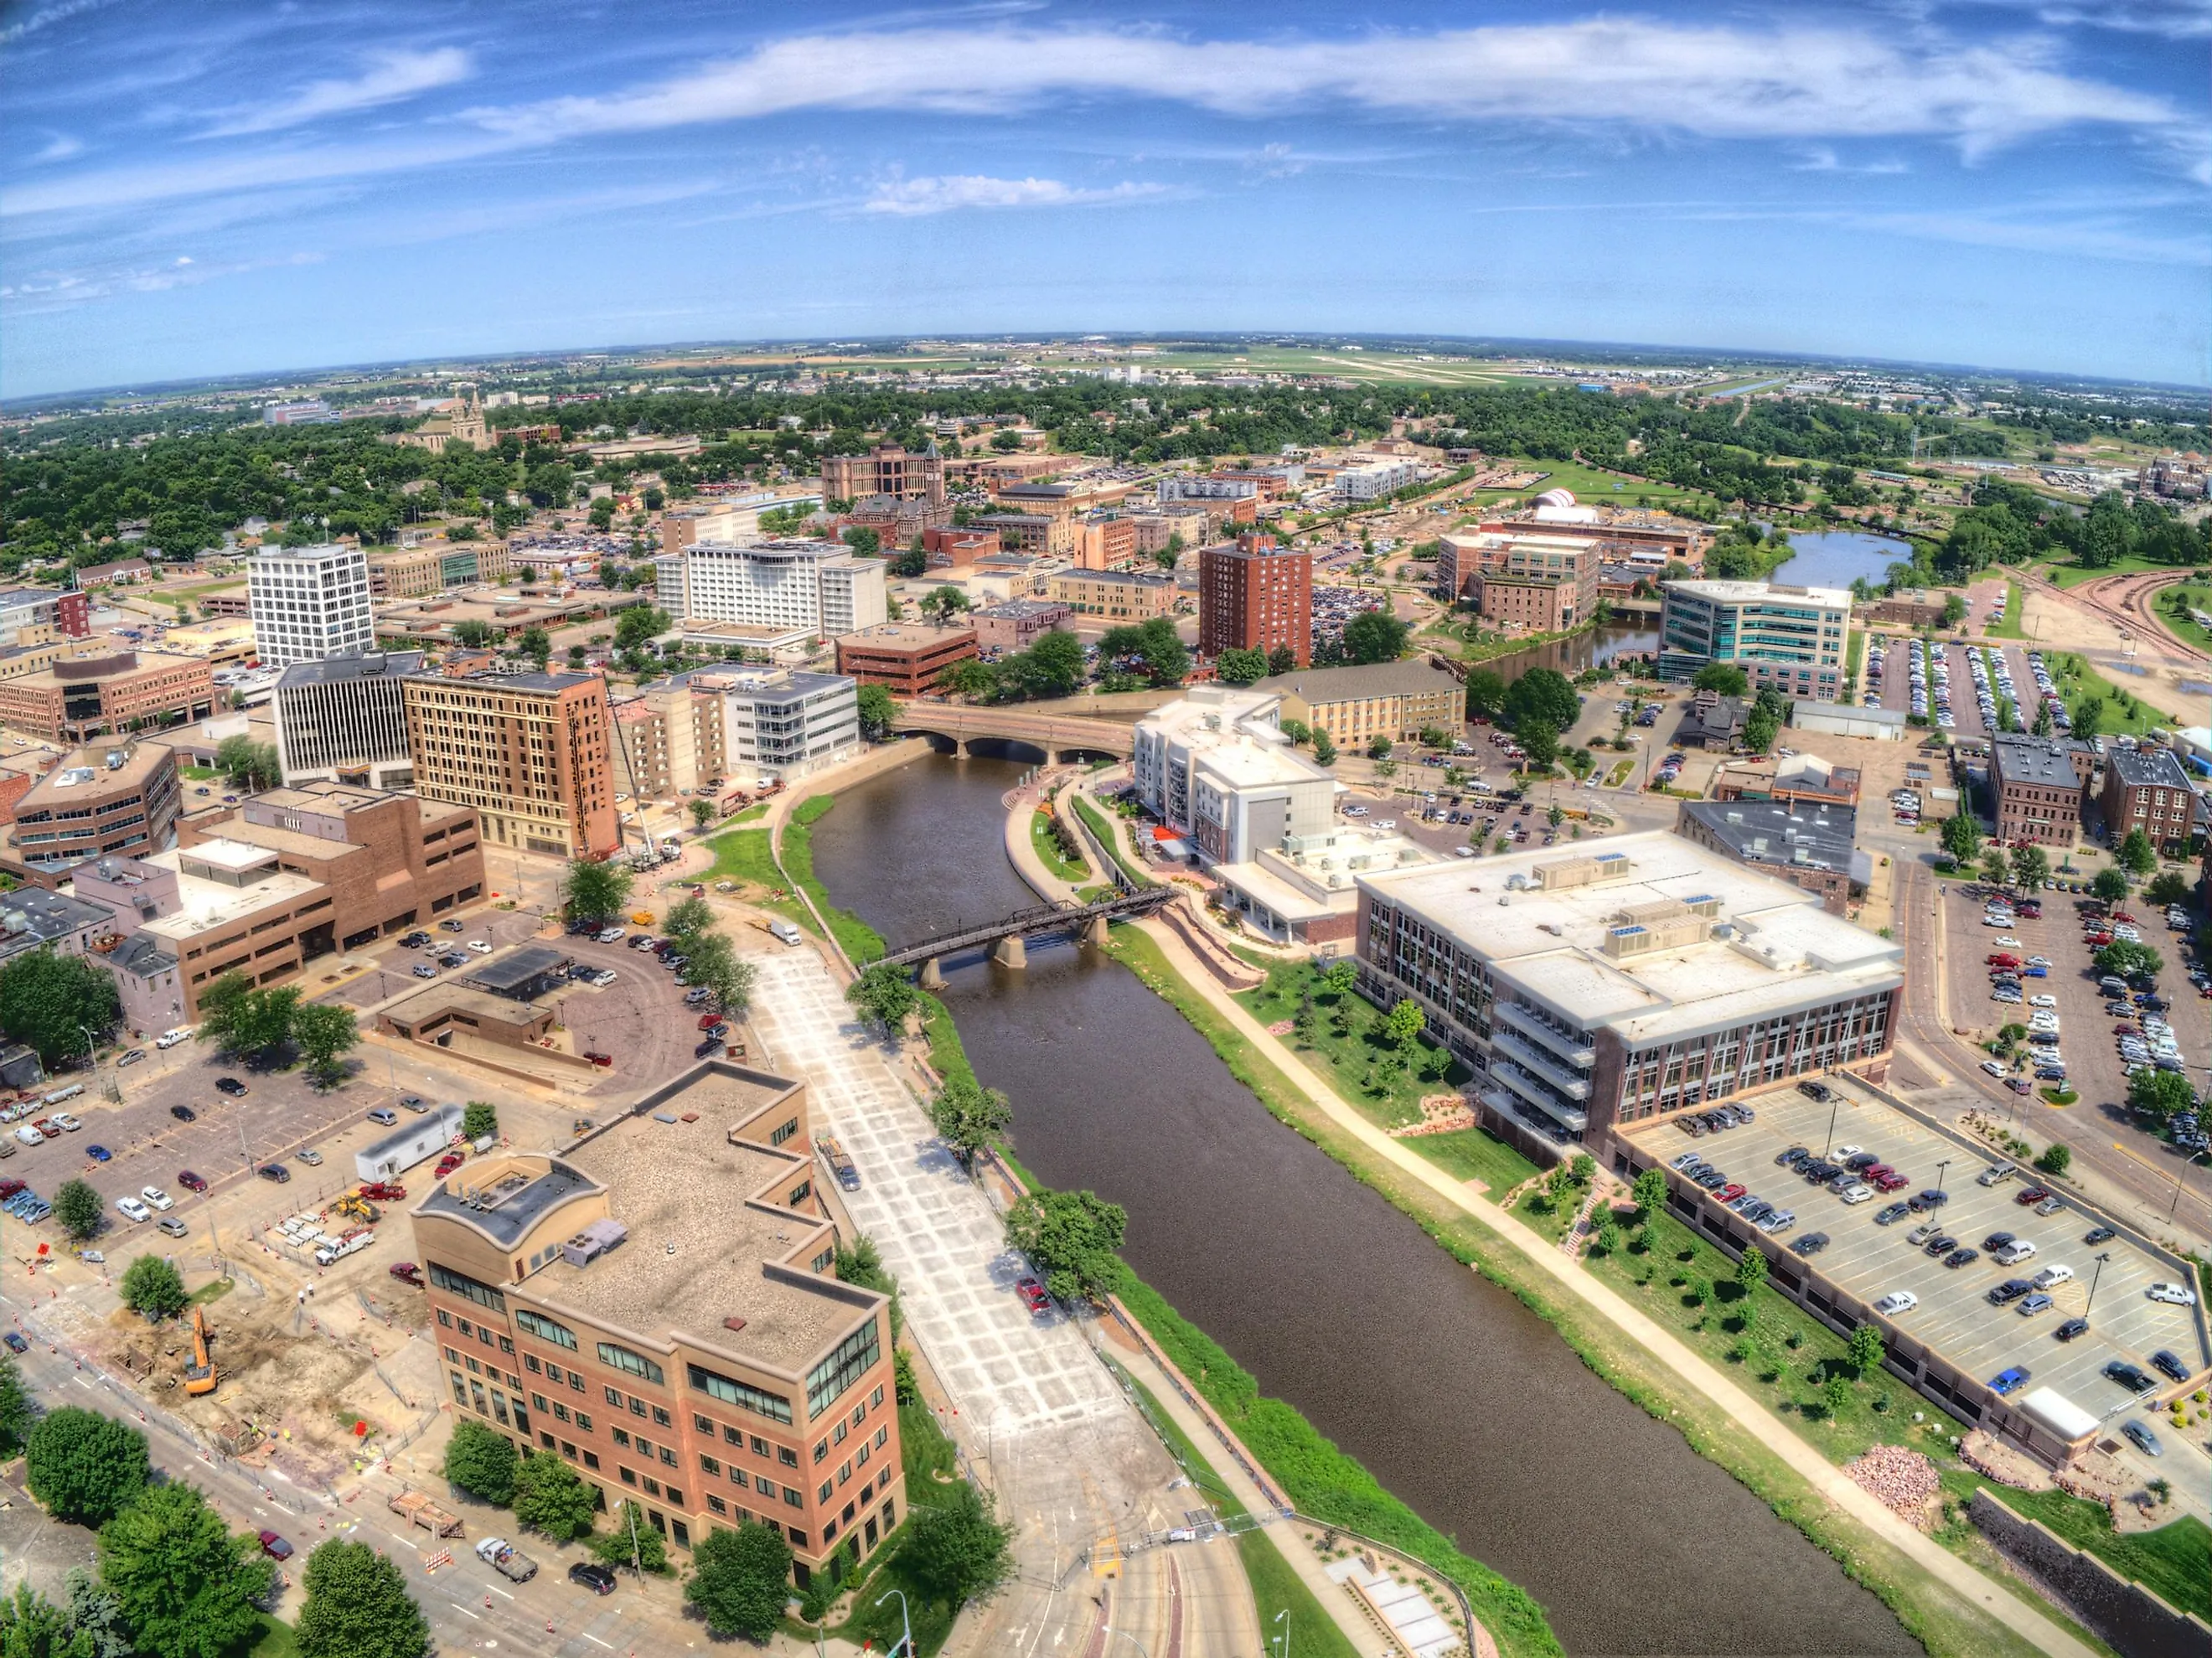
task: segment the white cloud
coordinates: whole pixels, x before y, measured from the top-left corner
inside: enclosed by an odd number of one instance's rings
[[[893,179],[881,185],[861,204],[864,211],[904,216],[917,216],[966,209],[1045,208],[1123,203],[1162,195],[1165,187],[1156,184],[1125,182],[1108,188],[1080,189],[1054,179],[1030,178],[1012,180],[975,174]]]
[[[10,45],[78,15],[96,9],[111,3],[113,0],[59,0],[57,3],[40,8],[27,17],[0,30],[0,45]]]
[[[70,159],[82,153],[85,147],[82,141],[69,135],[58,134],[41,149],[28,158],[27,165],[46,165]]]
[[[328,117],[378,107],[468,79],[474,73],[471,55],[461,48],[447,47],[424,51],[390,50],[369,53],[367,69],[353,80],[316,80],[276,102],[236,109],[202,135],[206,137],[228,137],[283,130]]]
[[[1903,161],[1886,160],[1861,163],[1846,162],[1832,146],[1816,146],[1804,152],[1792,167],[1794,171],[1880,176],[1903,174],[1910,170]]]

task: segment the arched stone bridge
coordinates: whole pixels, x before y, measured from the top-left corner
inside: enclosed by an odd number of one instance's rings
[[[1061,715],[1024,711],[1019,707],[981,707],[915,701],[902,703],[891,726],[894,731],[927,734],[951,743],[955,754],[965,755],[975,742],[992,741],[1018,744],[1042,752],[1048,764],[1088,755],[1127,759],[1133,751],[1133,715],[1130,719]]]

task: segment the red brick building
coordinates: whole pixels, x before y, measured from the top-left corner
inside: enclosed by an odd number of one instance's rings
[[[1990,786],[1996,809],[1997,838],[2002,841],[2073,847],[2080,837],[2084,787],[2095,756],[2087,746],[2060,739],[1999,735],[1991,743]]]
[[[1310,553],[1282,547],[1268,536],[1247,534],[1234,544],[1202,549],[1200,562],[1200,654],[1211,659],[1228,649],[1290,650],[1298,668],[1310,665],[1312,570]]]
[[[2182,766],[2170,750],[2156,749],[2131,751],[2117,749],[2106,756],[2100,802],[2109,844],[2117,845],[2130,830],[2141,829],[2160,853],[2177,856],[2190,842],[2195,799]]]
[[[865,683],[882,683],[899,695],[912,695],[934,687],[954,665],[979,656],[976,635],[973,628],[890,623],[839,636],[835,642],[838,671]]]

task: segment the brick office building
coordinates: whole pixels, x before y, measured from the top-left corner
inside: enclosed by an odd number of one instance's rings
[[[56,743],[83,743],[108,733],[208,718],[214,709],[214,689],[210,665],[205,659],[125,650],[100,656],[64,659],[40,671],[0,680],[0,724]]]
[[[140,856],[167,847],[180,809],[181,789],[173,751],[163,744],[146,742],[83,749],[70,754],[22,795],[0,855],[0,865],[20,880],[52,890],[76,866],[98,856]]]
[[[882,683],[899,695],[912,695],[934,687],[956,664],[978,657],[976,635],[973,628],[890,623],[838,637],[835,643],[838,671],[863,683]]]
[[[2071,740],[2000,734],[1991,739],[1990,788],[1996,808],[1996,836],[2000,841],[2073,847],[2079,838],[2084,789],[2095,759],[2092,750]]]
[[[1200,559],[1200,655],[1213,659],[1228,649],[1290,650],[1298,668],[1310,664],[1312,558],[1309,552],[1285,548],[1266,535],[1244,535],[1235,543],[1202,549]]]
[[[848,1541],[866,1559],[905,1513],[887,1297],[834,1278],[837,1230],[817,1194],[805,1084],[717,1060],[694,1070],[556,1155],[501,1151],[469,1163],[411,1210],[416,1252],[426,1267],[434,1335],[457,1412],[530,1450],[555,1451],[612,1507],[635,1499],[657,1532],[686,1552],[712,1530],[763,1521],[790,1540],[800,1584]]]
[[[2169,749],[2115,750],[2106,756],[2100,802],[2109,843],[2116,845],[2130,830],[2141,829],[2159,853],[2178,857],[2191,841],[2196,799],[2181,763]]]
[[[604,677],[580,673],[537,672],[453,680],[427,672],[402,679],[403,703],[416,790],[424,799],[471,807],[479,814],[489,841],[564,858],[601,858],[618,849],[612,726]]]
[[[919,453],[896,444],[877,445],[865,455],[823,457],[821,473],[823,497],[827,501],[854,501],[878,495],[922,501],[935,507],[945,501],[945,465],[933,441]]]

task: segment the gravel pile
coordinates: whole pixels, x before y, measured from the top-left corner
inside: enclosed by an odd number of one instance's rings
[[[1936,1466],[1925,1455],[1902,1447],[1877,1444],[1846,1467],[1845,1472],[1858,1485],[1893,1511],[1905,1515],[1919,1511],[1941,1489]]]

